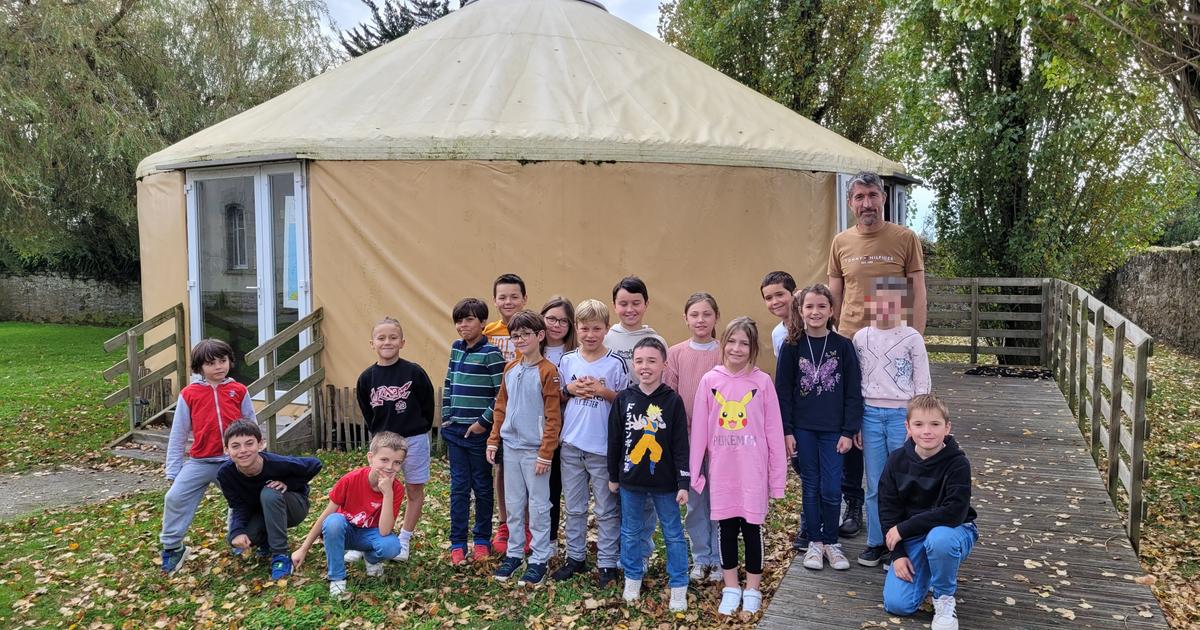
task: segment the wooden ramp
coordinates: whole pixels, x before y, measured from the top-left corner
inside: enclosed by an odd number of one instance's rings
[[[973,464],[974,481],[973,504],[979,515],[980,540],[960,571],[957,610],[961,628],[968,630],[1071,627],[1124,629],[1169,628],[1150,589],[1133,581],[1142,571],[1069,408],[1053,380],[965,376],[966,365],[934,365],[934,389],[950,408],[955,436]],[[853,564],[849,571],[809,571],[795,558],[761,619],[761,629],[821,628],[927,628],[933,615],[927,609],[908,619],[887,615],[881,606],[882,570],[862,567],[852,561],[865,546],[865,533],[842,543]]]

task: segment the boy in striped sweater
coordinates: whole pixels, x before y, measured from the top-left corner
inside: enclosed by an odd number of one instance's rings
[[[486,458],[486,441],[492,427],[493,404],[500,387],[505,362],[501,351],[489,342],[482,330],[489,314],[487,305],[476,298],[467,298],[458,302],[451,311],[456,330],[461,338],[453,342],[443,389],[441,433],[448,447],[451,479],[450,516],[450,561],[453,566],[466,563],[467,525],[470,514],[470,495],[475,494],[475,520],[472,532],[474,561],[484,561],[489,555],[494,501],[493,497],[492,468]]]

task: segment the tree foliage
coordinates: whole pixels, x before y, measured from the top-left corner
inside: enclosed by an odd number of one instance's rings
[[[134,172],[137,163],[148,154],[278,94],[329,67],[336,57],[321,29],[328,17],[322,0],[97,0],[85,2],[12,2],[0,4],[0,144],[0,267],[15,269],[52,269],[111,279],[132,279],[138,275]]]
[[[450,13],[449,0],[384,0],[381,8],[374,0],[361,0],[371,11],[371,20],[339,35],[339,41],[346,52],[352,57],[357,57],[367,53],[408,33],[414,29],[429,23]]]
[[[884,15],[884,4],[867,0],[668,0],[662,4],[659,31],[665,41],[810,119],[872,149],[883,150],[890,146],[891,136],[889,97],[875,74],[883,41],[879,36]]]

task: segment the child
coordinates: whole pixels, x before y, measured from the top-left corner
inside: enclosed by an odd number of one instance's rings
[[[482,332],[488,313],[488,306],[476,298],[465,298],[452,308],[452,318],[460,338],[453,342],[443,388],[441,433],[447,445],[450,469],[450,561],[452,565],[461,565],[466,562],[467,527],[470,511],[470,498],[473,490],[475,498],[475,513],[472,556],[475,561],[486,560],[490,554],[493,506],[492,468],[486,459],[486,439],[492,424],[492,407],[500,385],[505,362],[498,348],[490,344]]]
[[[692,488],[700,493],[711,483],[711,517],[719,522],[721,560],[725,585],[718,611],[721,615],[732,615],[740,605],[744,612],[755,613],[760,609],[762,596],[760,589],[763,569],[763,524],[768,511],[768,498],[783,498],[785,489],[787,465],[781,418],[774,387],[769,376],[755,366],[759,347],[758,328],[750,317],[738,317],[727,325],[721,338],[721,364],[708,372],[701,380],[693,406],[694,417],[689,469],[697,469],[707,456],[710,475],[698,474],[693,477]],[[746,559],[746,590],[738,588],[738,535],[744,539]]]
[[[524,309],[527,303],[526,287],[522,278],[516,274],[506,273],[496,278],[493,284],[494,305],[500,313],[501,319],[488,323],[483,332],[488,338],[490,343],[500,349],[506,363],[516,360],[518,354],[510,340],[508,326],[514,314]],[[495,459],[494,484],[499,524],[492,542],[493,552],[505,554],[509,537],[505,497],[504,470],[502,462],[503,449],[497,451]]]
[[[270,552],[270,578],[275,581],[286,577],[292,573],[292,562],[289,552],[286,529],[300,524],[309,512],[309,483],[322,469],[322,461],[311,457],[290,457],[262,451],[265,446],[260,428],[255,422],[240,420],[227,427],[223,436],[225,449],[230,458],[218,471],[217,480],[230,508],[227,540],[237,554],[245,554],[253,544],[261,555]]]
[[[632,360],[633,347],[641,338],[654,337],[665,344],[665,340],[656,333],[654,329],[642,322],[649,305],[648,290],[646,284],[636,276],[629,276],[622,279],[613,287],[612,294],[613,308],[620,321],[612,326],[604,339],[604,345],[625,360],[627,364]]]
[[[359,376],[356,387],[358,403],[371,436],[383,431],[395,432],[405,438],[408,445],[404,462],[405,492],[408,497],[402,529],[399,533],[400,550],[395,559],[405,561],[410,557],[411,540],[422,511],[424,499],[424,485],[429,481],[430,457],[430,435],[435,407],[435,392],[429,377],[421,366],[400,358],[399,353],[405,343],[402,327],[398,321],[387,316],[373,328],[371,345],[379,359]],[[350,559],[358,559],[353,553]]]
[[[579,350],[564,355],[559,368],[559,374],[567,400],[563,416],[562,445],[562,469],[566,514],[566,562],[551,576],[557,581],[567,580],[580,573],[586,572],[587,514],[589,502],[589,488],[594,499],[597,528],[597,563],[601,588],[614,582],[618,577],[617,567],[620,552],[621,518],[618,496],[608,488],[607,458],[609,453],[609,414],[612,402],[628,382],[628,367],[624,360],[606,348],[603,342],[609,323],[609,310],[598,300],[590,299],[582,302],[576,313],[576,326],[581,344]]]
[[[255,421],[256,416],[245,386],[227,376],[234,364],[233,350],[226,342],[214,339],[205,339],[196,344],[191,351],[191,371],[199,377],[180,391],[173,419],[167,450],[165,473],[170,487],[165,496],[161,535],[161,571],[168,576],[178,570],[188,555],[183,542],[186,533],[209,484],[216,480],[220,466],[227,461],[223,447],[224,429],[243,417]],[[190,435],[193,442],[186,460],[182,457]]]
[[[506,558],[493,575],[498,581],[507,581],[524,562],[526,509],[531,517],[528,524],[532,538],[532,554],[525,572],[518,581],[519,585],[540,585],[544,579],[552,549],[549,544],[549,490],[548,475],[554,452],[558,445],[561,426],[560,403],[560,381],[556,367],[542,356],[545,340],[545,327],[541,315],[525,310],[514,315],[510,322],[510,334],[515,350],[522,356],[505,367],[504,378],[494,407],[494,423],[487,447],[487,458],[492,464],[503,440],[507,509],[507,522],[510,535]]]
[[[720,345],[713,335],[719,316],[719,308],[714,297],[707,293],[699,292],[689,297],[684,308],[685,322],[692,334],[692,338],[668,348],[664,382],[678,393],[682,399],[687,413],[689,436],[692,430],[693,404],[701,378],[714,367],[720,364]],[[718,530],[715,522],[710,519],[709,491],[700,493],[690,490],[685,521],[686,530],[691,541],[693,566],[689,577],[693,580],[702,580],[707,570],[710,581],[723,580],[720,564]],[[701,463],[700,473],[707,470]]]
[[[828,326],[833,300],[830,290],[822,283],[799,290],[789,310],[788,335],[779,355],[776,374],[776,389],[779,399],[788,455],[798,461],[802,483],[802,527],[808,528],[803,537],[810,542],[803,559],[805,568],[821,570],[826,558],[835,570],[849,570],[850,565],[838,541],[840,490],[843,467],[842,457],[851,448],[853,439],[860,429],[862,415],[861,374],[853,344],[842,336],[831,333]]]
[[[402,550],[399,538],[393,531],[405,492],[403,483],[397,478],[406,458],[409,441],[398,434],[388,431],[381,431],[373,436],[368,447],[368,465],[351,471],[337,481],[329,494],[329,503],[313,525],[299,549],[292,554],[293,568],[299,569],[317,536],[323,537],[327,562],[330,595],[336,599],[347,599],[345,553],[347,549],[363,552],[367,577],[381,577],[383,572],[383,561],[394,557]]]
[[[667,355],[665,344],[651,336],[639,341],[634,347],[634,371],[639,382],[623,390],[616,399],[609,416],[607,462],[609,489],[620,493],[622,509],[621,528],[621,560],[625,575],[624,601],[632,603],[639,597],[645,568],[644,554],[638,546],[648,539],[641,510],[648,499],[654,504],[666,548],[668,581],[670,592],[669,609],[677,613],[687,609],[688,550],[680,520],[679,506],[687,503],[689,486],[687,416],[683,402],[677,393],[661,381]]]
[[[781,320],[772,330],[771,337],[774,356],[779,358],[781,346],[788,334],[786,324],[797,287],[796,281],[789,273],[782,271],[772,271],[765,276],[760,285],[760,290],[764,301],[770,313]]]
[[[547,333],[547,344],[545,357],[558,367],[564,354],[573,351],[578,347],[577,334],[575,328],[575,310],[570,300],[560,296],[553,296],[542,308],[540,312],[545,322]],[[561,474],[561,446],[555,451],[550,474],[550,499],[551,503],[550,518],[551,522],[550,539],[553,547],[557,548],[560,518],[562,489]],[[561,404],[565,408],[565,397]]]
[[[884,608],[891,614],[910,615],[916,611],[928,591],[932,590],[934,611],[931,630],[958,630],[955,597],[958,569],[977,541],[976,513],[971,506],[971,464],[951,435],[950,417],[944,404],[930,393],[913,396],[908,404],[906,424],[909,438],[900,449],[889,456],[879,483],[879,515],[893,559],[883,589]]]
[[[901,323],[903,301],[907,293],[907,279],[882,277],[875,280],[872,292],[866,297],[869,326],[855,332],[854,343],[861,367],[864,407],[861,431],[857,439],[864,453],[866,479],[867,547],[856,560],[863,566],[878,566],[887,554],[878,508],[878,483],[889,453],[901,447],[906,437],[905,416],[906,405],[916,395],[929,393],[931,388],[928,359],[923,338],[914,328]]]

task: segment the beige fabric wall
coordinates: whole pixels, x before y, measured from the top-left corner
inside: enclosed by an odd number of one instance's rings
[[[455,333],[448,311],[459,298],[473,295],[491,303],[491,281],[502,272],[518,272],[528,283],[530,308],[537,310],[551,294],[562,293],[577,303],[592,296],[610,304],[612,284],[627,274],[639,274],[649,285],[651,305],[645,320],[673,343],[686,338],[682,304],[693,291],[706,290],[718,297],[724,323],[741,314],[759,320],[763,338],[760,366],[772,366],[769,332],[776,322],[763,306],[758,284],[767,270],[788,269],[801,283],[824,278],[829,244],[835,229],[835,177],[831,174],[760,168],[630,163],[438,161],[313,162],[310,169],[310,221],[312,236],[312,273],[315,304],[326,308],[324,330],[329,338],[325,358],[329,383],[352,386],[361,370],[375,359],[367,343],[373,323],[386,314],[399,318],[405,327],[407,345],[402,355],[423,365],[440,386]]]
[[[137,206],[138,214],[143,315],[148,318],[178,303],[184,303],[185,315],[188,310],[187,284],[188,280],[185,181],[183,172],[168,172],[145,177],[137,181]],[[151,343],[163,338],[173,332],[173,326],[164,325],[151,332],[146,339]],[[174,360],[171,352],[162,352],[150,363],[151,370]]]

